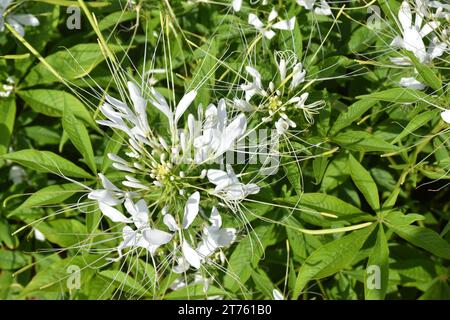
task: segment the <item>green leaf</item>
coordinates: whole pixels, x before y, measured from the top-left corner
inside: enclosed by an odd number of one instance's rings
[[[136,280],[132,276],[121,271],[115,270],[105,270],[100,272],[99,271],[99,275],[109,280],[116,286],[120,289],[132,294],[134,296],[139,297],[144,296],[147,292],[149,290],[144,287]]]
[[[330,130],[330,135],[334,135],[344,128],[350,126],[353,122],[357,120],[366,112],[376,104],[377,100],[362,100],[356,102],[348,107],[347,111],[343,113],[340,113],[338,117]]]
[[[408,214],[406,215],[399,211],[391,211],[385,214],[384,220],[389,224],[393,225],[397,227],[410,225],[411,224],[417,221],[421,221],[425,220],[425,217],[421,215],[417,214]]]
[[[322,193],[305,193],[300,197],[288,197],[280,199],[276,199],[278,202],[289,205],[303,207],[311,209],[321,213],[336,215],[338,219],[335,218],[331,221],[348,220],[354,218],[363,219],[367,221],[366,219],[370,219],[373,217],[360,209],[336,197]]]
[[[349,150],[355,151],[368,152],[373,152],[377,151],[382,152],[391,152],[398,151],[397,147],[365,131],[347,131],[337,135],[330,140]]]
[[[71,283],[71,278],[79,274],[80,276],[80,285],[87,283],[94,273],[93,267],[94,268],[104,263],[103,257],[100,255],[82,255],[74,257],[69,257],[51,264],[46,268],[41,269],[32,279],[21,293],[19,297],[25,297],[34,292],[48,291],[61,293],[70,291],[68,284]],[[78,268],[80,272],[75,272]]]
[[[383,300],[385,296],[388,287],[389,273],[389,249],[385,233],[382,224],[379,224],[376,242],[369,256],[369,257],[365,274],[365,279],[364,283],[365,287],[365,300]],[[368,286],[368,281],[371,281],[371,286]],[[369,275],[369,271],[375,272]]]
[[[373,93],[368,95],[357,96],[358,99],[369,100],[383,101],[402,104],[407,103],[415,103],[421,101],[434,105],[440,103],[433,98],[429,95],[418,90],[402,88],[395,88]]]
[[[25,266],[31,262],[31,261],[30,257],[19,251],[12,251],[0,249],[0,269],[7,270],[15,270]]]
[[[115,12],[108,15],[99,22],[98,27],[100,31],[102,31],[111,27],[114,27],[123,22],[131,20],[136,18],[136,12],[132,11],[117,11],[119,12]]]
[[[84,77],[88,74],[100,63],[105,59],[98,44],[93,43],[91,44],[79,44],[67,49],[62,50],[48,56],[45,59],[49,65],[53,67],[66,80],[72,80]],[[58,78],[41,62],[29,72],[24,81],[25,86],[33,86],[39,84],[45,84],[59,81]],[[118,52],[124,50],[118,45],[109,45],[110,52]]]
[[[380,209],[379,195],[377,186],[369,172],[350,154],[349,157],[349,162],[350,174],[353,181],[357,187],[364,196],[366,200],[373,210],[376,211]]]
[[[405,50],[405,52],[413,63],[415,68],[422,78],[423,78],[424,82],[434,90],[442,92],[442,82],[431,67],[425,64],[420,63],[414,54]]]
[[[70,177],[85,178],[89,179],[93,177],[88,173],[86,171],[60,156],[48,151],[40,151],[32,149],[25,149],[16,152],[10,153],[1,157],[18,163],[22,165],[40,172],[46,172],[61,175],[65,175]]]
[[[271,245],[275,239],[274,232],[274,224],[262,225],[255,228],[253,232],[240,242],[234,250],[229,259],[227,274],[224,279],[224,287],[233,292],[238,291],[250,277],[252,273],[262,256],[266,247]]]
[[[412,244],[425,250],[430,252],[435,255],[446,259],[450,259],[450,244],[444,239],[440,237],[437,233],[430,229],[423,227],[419,227],[411,225],[395,225],[389,225],[390,228],[399,236]]]
[[[97,174],[97,170],[95,162],[94,154],[88,131],[84,125],[79,121],[77,119],[72,111],[65,105],[64,110],[62,125],[63,123],[63,129],[68,133],[69,138],[80,153],[93,173]]]
[[[45,187],[39,190],[26,199],[21,205],[8,214],[8,217],[22,213],[27,211],[27,209],[34,208],[51,205],[60,204],[80,190],[81,186],[71,183],[68,184],[56,185]]]
[[[196,99],[194,100],[194,104],[197,105],[201,103],[204,107],[210,103],[210,88],[214,86],[215,78],[215,71],[218,67],[219,63],[216,57],[218,53],[218,41],[216,38],[212,38],[210,42],[197,49],[194,53],[194,57],[197,59],[197,65],[193,73],[194,76],[188,86],[189,90],[196,88],[198,92]]]
[[[302,178],[299,166],[298,165],[293,158],[289,157],[282,161],[288,162],[281,165],[287,177],[293,188],[298,195],[302,195],[302,187],[301,180]]]
[[[375,224],[361,230],[354,231],[349,234],[324,245],[312,253],[305,261],[300,268],[298,274],[295,287],[292,298],[297,299],[300,294],[310,280],[324,278],[330,276],[343,269],[351,265],[354,258],[361,248],[371,232],[373,231]]]
[[[433,110],[431,111],[425,111],[422,113],[415,116],[402,131],[399,135],[398,134],[392,142],[392,144],[396,143],[405,137],[432,120],[437,116],[438,116],[438,111],[440,110]]]
[[[14,126],[16,111],[16,103],[14,97],[6,99],[4,98],[0,98],[0,155],[7,154],[10,141]],[[0,158],[0,168],[3,164]]]
[[[43,233],[47,240],[58,245],[62,247],[67,248],[78,245],[88,237],[86,233],[86,228],[84,224],[74,219],[59,219],[47,222],[43,222],[35,225],[38,230]]]
[[[69,108],[73,114],[75,114],[80,119],[84,121],[92,127],[95,128],[97,127],[90,114],[81,101],[71,94],[63,91],[44,89],[37,89],[35,90],[19,91],[18,94],[34,111],[52,117],[62,117],[64,112],[64,108]]]
[[[112,162],[112,161],[108,156],[109,153],[117,154],[122,147],[123,146],[124,138],[124,133],[120,131],[116,131],[111,137],[112,138],[107,139],[107,143],[105,149],[101,167],[102,171],[100,172],[105,173],[110,166]]]

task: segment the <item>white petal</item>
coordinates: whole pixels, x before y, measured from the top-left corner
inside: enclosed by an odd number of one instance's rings
[[[198,92],[194,90],[184,95],[182,99],[179,102],[176,108],[175,115],[175,119],[174,123],[176,124],[181,117],[196,97]]]
[[[274,299],[275,300],[284,300],[284,297],[282,293],[277,289],[273,289],[273,293],[272,291]]]
[[[199,255],[198,254],[186,241],[183,241],[182,246],[182,252],[184,257],[189,264],[196,269],[199,269],[201,264]]]
[[[41,242],[46,240],[46,239],[45,235],[36,228],[33,228],[34,232],[34,238],[35,236],[36,240],[41,241]]]
[[[118,199],[114,194],[113,192],[103,189],[98,189],[100,190],[95,190],[91,191],[88,195],[88,198],[94,200],[104,203],[110,206],[115,206],[123,202],[121,201],[123,200]]]
[[[270,30],[263,30],[263,32],[262,32],[265,38],[268,38],[266,39],[270,40],[277,34],[274,31]]]
[[[213,207],[211,213],[211,214],[209,219],[213,228],[217,228],[217,229],[221,227],[222,223],[222,219],[216,207]]]
[[[99,202],[99,207],[102,213],[114,222],[119,222],[128,223],[132,222],[132,221],[124,216],[121,212],[114,208],[108,205],[101,202]]]
[[[409,29],[412,25],[412,17],[411,8],[407,0],[403,1],[398,13],[398,18],[401,24],[403,30],[405,30]]]
[[[112,183],[107,177],[100,173],[98,174],[104,188],[108,190],[115,191],[116,191],[120,192],[121,190]]]
[[[226,186],[230,184],[232,182],[227,172],[221,170],[213,169],[209,169],[207,172],[207,176],[209,181],[217,186]]]
[[[257,29],[261,29],[265,26],[264,25],[261,21],[255,14],[251,13],[250,13],[248,17],[248,23],[252,25]]]
[[[175,218],[170,214],[165,214],[163,218],[163,221],[166,226],[167,226],[170,231],[175,232],[179,230],[178,224],[176,222]]]
[[[277,18],[278,17],[278,13],[273,7],[269,15],[268,20],[270,22]]]
[[[401,77],[399,84],[403,87],[412,89],[421,90],[425,89],[426,86],[417,80],[413,77],[403,77],[402,79]]]
[[[173,113],[171,112],[170,108],[165,99],[162,95],[153,88],[150,89],[152,95],[157,99],[155,100],[151,100],[152,104],[166,116],[169,120],[169,122],[172,122]]]
[[[155,245],[163,245],[168,243],[172,238],[173,236],[174,235],[160,230],[154,229],[147,229],[143,231],[143,235],[144,239],[148,241],[150,244]]]
[[[39,26],[39,21],[34,15],[28,14],[14,14],[13,18],[19,23],[26,26]]]
[[[444,110],[446,111],[441,112],[441,117],[446,123],[450,124],[450,109],[448,110]]]
[[[14,16],[8,16],[7,15],[6,20],[14,29],[19,35],[23,37],[25,33],[24,27],[17,21],[12,17]]]
[[[293,30],[295,26],[295,17],[293,17],[289,20],[285,20],[275,23],[272,27],[272,28],[282,30]]]
[[[233,8],[233,9],[235,12],[239,12],[241,8],[242,4],[242,0],[233,0],[232,4]]]
[[[186,230],[192,223],[197,215],[199,211],[199,206],[200,196],[199,192],[194,192],[188,199],[185,206],[184,212],[184,216],[182,226]]]

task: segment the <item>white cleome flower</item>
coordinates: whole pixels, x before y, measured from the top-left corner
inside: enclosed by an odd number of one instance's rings
[[[398,17],[402,31],[402,36],[395,37],[391,43],[392,46],[400,47],[413,53],[421,63],[426,63],[441,55],[445,49],[445,44],[439,43],[436,39],[434,39],[427,51],[423,38],[430,34],[435,29],[439,26],[439,23],[435,21],[427,22],[422,26],[424,18],[424,15],[420,9],[415,14],[415,19],[413,22],[412,11],[408,1],[403,1],[398,13]],[[423,3],[416,0],[416,3],[420,2],[420,5],[417,5],[418,8],[423,8]]]
[[[12,0],[0,0],[0,32],[3,32],[5,27],[5,22],[11,25],[16,31],[19,34],[23,37],[25,34],[25,30],[24,26],[39,26],[39,21],[34,15],[30,14],[17,14],[9,13],[5,15],[6,11]]]
[[[241,183],[238,178],[235,174],[231,166],[228,163],[226,166],[226,171],[219,170],[215,169],[208,169],[207,176],[210,182],[216,186],[214,192],[217,195],[222,198],[226,201],[237,201],[245,199],[249,195],[258,193],[260,189],[257,185],[253,183],[247,184]]]
[[[297,0],[297,4],[302,5],[305,9],[309,10],[313,10],[314,8],[314,12],[319,15],[331,15],[332,13],[328,4],[326,0],[320,0],[320,4],[316,4],[317,0]]]
[[[248,19],[248,23],[253,26],[266,38],[270,40],[277,34],[271,29],[286,30],[293,30],[295,26],[295,16],[288,20],[282,20],[274,23],[274,21],[278,16],[278,12],[273,8],[269,15],[268,20],[266,25],[253,13],[249,14]]]

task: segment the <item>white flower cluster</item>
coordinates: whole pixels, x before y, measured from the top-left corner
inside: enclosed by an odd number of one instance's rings
[[[117,248],[120,258],[125,248],[131,249],[144,248],[153,256],[159,247],[171,243],[182,255],[176,255],[177,266],[173,268],[175,272],[184,272],[190,267],[197,269],[214,253],[220,248],[229,246],[236,238],[236,228],[222,228],[222,219],[217,208],[213,205],[207,224],[203,229],[200,239],[196,239],[197,231],[190,232],[201,208],[201,199],[214,197],[217,203],[225,207],[230,203],[239,203],[248,196],[259,192],[259,186],[253,183],[246,184],[240,181],[230,164],[226,164],[226,170],[217,169],[217,160],[225,153],[232,150],[234,143],[247,132],[247,119],[242,112],[229,120],[224,99],[218,102],[218,107],[209,104],[204,113],[200,105],[198,112],[198,122],[202,124],[200,128],[196,130],[194,114],[187,115],[186,128],[179,126],[180,120],[197,95],[197,91],[191,91],[185,94],[173,110],[170,105],[162,95],[153,88],[149,89],[150,95],[146,98],[139,87],[132,82],[128,82],[129,99],[133,105],[132,109],[124,102],[107,95],[106,100],[100,109],[106,119],[97,121],[98,123],[124,132],[128,136],[127,159],[115,154],[107,154],[113,163],[113,167],[126,175],[121,188],[114,184],[104,174],[98,174],[103,188],[90,191],[88,198],[96,201],[102,213],[113,222],[126,224],[121,232],[123,240]],[[147,118],[147,107],[153,107],[159,110],[168,122],[167,130],[157,130],[150,125]],[[150,213],[148,204],[144,197],[149,193],[158,193],[160,197],[160,214]],[[190,193],[185,202],[183,214],[179,214],[180,200]],[[209,183],[211,188],[205,189]]]
[[[245,92],[245,99],[235,99],[235,105],[238,109],[248,112],[255,111],[262,112],[266,115],[262,119],[263,122],[270,122],[275,120],[275,127],[279,135],[283,134],[290,128],[296,128],[297,124],[288,117],[289,111],[302,110],[306,120],[310,123],[314,123],[314,116],[324,105],[323,101],[319,101],[309,104],[305,104],[310,94],[306,92],[299,94],[295,91],[305,79],[306,73],[301,62],[297,62],[297,57],[292,52],[277,52],[275,56],[276,60],[279,77],[279,85],[277,86],[270,80],[267,91],[263,86],[261,74],[254,68],[250,66],[245,67],[247,72],[253,79],[241,85],[241,89]],[[252,99],[255,95],[262,98],[259,104],[255,107],[252,103]],[[284,98],[286,90],[288,98]]]

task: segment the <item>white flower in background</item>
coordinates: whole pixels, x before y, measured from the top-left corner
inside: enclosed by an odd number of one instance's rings
[[[441,18],[448,20],[450,20],[450,4],[445,4],[439,1],[430,1],[428,4],[429,7],[436,8],[436,12],[434,14],[433,12],[433,17],[438,18],[438,19]]]
[[[233,168],[228,163],[226,166],[226,171],[215,169],[208,169],[207,176],[210,182],[216,186],[214,192],[217,195],[222,198],[226,201],[237,201],[242,200],[249,195],[258,193],[261,189],[257,185],[253,183],[245,184],[241,183],[238,178],[235,174]]]
[[[15,166],[11,166],[9,173],[9,180],[10,180],[15,184],[19,184],[27,180],[27,174],[25,170],[22,167],[14,165]]]
[[[269,122],[276,119],[274,124],[278,134],[282,135],[290,128],[296,128],[296,123],[289,118],[287,110],[302,110],[307,121],[311,124],[314,122],[314,115],[318,114],[319,110],[325,106],[324,101],[318,101],[308,105],[304,104],[309,95],[308,93],[303,93],[300,97],[295,96],[287,101],[282,101],[284,100],[282,91],[274,86],[276,85],[271,81],[267,90],[263,88],[261,76],[259,72],[252,67],[247,66],[246,71],[252,76],[252,81],[248,81],[240,86],[245,94],[245,100],[241,99],[234,99],[234,104],[237,109],[248,112],[254,110],[265,111],[269,114],[262,118],[262,121]],[[275,52],[275,58],[280,78],[280,86],[284,93],[287,86],[289,92],[295,91],[299,85],[305,81],[306,71],[303,67],[302,63],[298,62],[297,57],[294,52],[288,51]],[[261,96],[263,100],[258,107],[253,107],[250,101],[254,96]]]
[[[42,242],[46,240],[46,238],[44,234],[36,228],[33,227],[33,230],[35,239]]]
[[[445,122],[448,124],[450,124],[450,109],[448,110],[442,111],[441,113],[441,117],[444,121]]]
[[[159,246],[166,244],[172,240],[173,234],[157,229],[151,228],[149,224],[149,213],[147,203],[142,199],[135,203],[128,198],[125,202],[125,207],[131,216],[131,220],[136,228],[134,231],[130,226],[125,226],[122,231],[123,235],[123,240],[119,245],[117,249],[119,253],[119,256],[122,256],[122,250],[125,248],[143,248],[149,251],[149,253],[153,254]]]
[[[283,294],[277,289],[273,289],[272,293],[273,295],[274,300],[285,300],[285,298]]]
[[[6,80],[7,83],[0,86],[0,98],[6,98],[10,96],[14,89],[14,87],[15,81],[13,77],[8,77]]]
[[[295,26],[295,16],[288,20],[282,20],[274,23],[274,21],[278,16],[278,12],[273,8],[269,15],[268,20],[266,26],[254,13],[250,13],[248,17],[248,23],[252,25],[266,38],[270,40],[277,34],[271,29],[286,30],[293,30]]]
[[[297,4],[302,5],[305,9],[309,10],[313,10],[314,8],[314,12],[319,15],[331,15],[332,13],[328,4],[326,0],[320,0],[320,4],[316,5],[317,0],[297,0]]]
[[[427,22],[422,26],[425,17],[421,10],[417,10],[415,14],[415,20],[413,21],[411,8],[408,1],[403,1],[398,13],[398,17],[402,31],[402,36],[396,36],[391,43],[392,46],[400,47],[413,53],[421,63],[426,63],[441,55],[444,51],[446,46],[440,43],[434,37],[427,51],[425,44],[423,39],[439,26],[439,23],[435,21]],[[417,7],[423,9],[423,3],[416,0]]]
[[[241,9],[242,4],[242,0],[232,0],[232,7],[235,12],[239,12]]]
[[[247,121],[245,115],[241,113],[237,116],[229,123],[225,100],[221,99],[218,104],[218,107],[211,104],[206,108],[204,116],[205,116],[202,127],[201,134],[194,139],[194,146],[196,149],[196,163],[203,163],[201,162],[216,160],[226,152],[232,149],[236,143],[238,139],[242,137],[245,133],[247,128]]]
[[[232,7],[235,12],[239,12],[241,9],[243,0],[232,0]],[[269,0],[262,0],[261,3],[263,6],[268,4]],[[258,3],[259,1],[250,0],[250,4]]]
[[[215,252],[219,248],[227,247],[233,243],[236,238],[236,234],[237,230],[234,228],[221,228],[222,224],[222,219],[216,207],[213,207],[211,213],[209,220],[211,223],[211,225],[204,228],[202,235],[202,240],[197,247],[197,251],[201,258],[204,259],[208,257]]]
[[[401,77],[399,84],[403,87],[411,89],[421,90],[425,89],[426,86],[417,80],[413,77],[403,77],[402,79]]]
[[[0,32],[3,32],[5,28],[5,22],[11,25],[21,36],[25,36],[25,31],[24,26],[39,26],[39,21],[34,15],[28,14],[14,14],[10,12],[7,12],[8,7],[13,0],[0,0]]]

